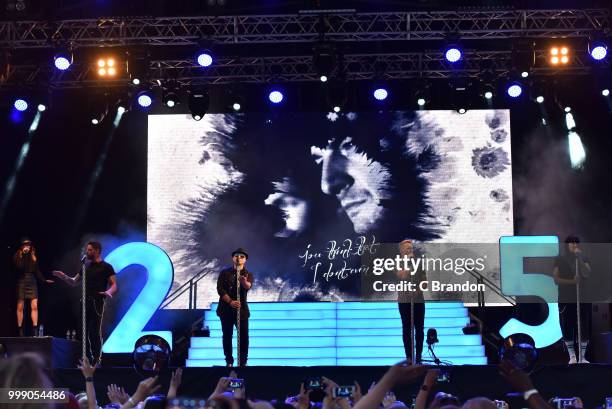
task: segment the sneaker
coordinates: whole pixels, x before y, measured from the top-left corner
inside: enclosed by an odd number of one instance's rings
[[[568,364],[577,364],[577,360],[575,356],[571,356],[569,360]]]

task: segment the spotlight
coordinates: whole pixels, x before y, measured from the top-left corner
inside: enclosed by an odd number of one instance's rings
[[[515,82],[510,84],[507,88],[507,93],[511,98],[515,98],[519,97],[522,93],[522,86],[518,83]]]
[[[132,355],[134,367],[138,373],[144,376],[153,376],[158,374],[166,368],[169,362],[171,351],[169,344],[162,338],[156,335],[145,335],[136,341]]]
[[[202,67],[207,67],[211,66],[213,62],[213,58],[211,53],[207,50],[205,50],[200,52],[197,56],[197,60],[198,64]]]
[[[378,89],[374,90],[373,95],[376,100],[381,101],[385,100],[388,96],[388,91],[384,88],[376,88]]]
[[[117,75],[117,70],[116,61],[111,57],[104,58],[99,58],[97,62],[97,66],[98,68],[97,72],[100,77],[104,77],[106,78],[113,77]]]
[[[175,107],[178,102],[178,98],[176,93],[172,91],[165,91],[163,98],[163,104],[169,108],[171,108]]]
[[[567,106],[564,108],[564,112],[569,113],[571,112],[571,107]]]
[[[126,108],[120,105],[119,107],[118,105],[117,112],[118,114],[122,114],[125,113],[126,109]]]
[[[494,94],[490,91],[486,91],[484,94],[484,98],[488,100],[492,99],[493,95]]]
[[[144,108],[148,108],[152,105],[153,99],[152,94],[148,91],[142,91],[138,94],[137,99],[137,101],[140,107]]]
[[[327,82],[333,71],[336,64],[336,50],[334,44],[327,42],[319,42],[313,46],[313,64],[317,71],[321,82]]]
[[[544,97],[540,95],[536,97],[536,101],[541,104],[544,102]]]
[[[97,125],[99,124],[99,120],[96,118],[92,118],[91,122],[93,125]]]
[[[454,45],[451,45],[446,48],[445,52],[445,56],[446,60],[452,63],[454,63],[460,60],[462,56],[462,52],[461,51],[458,47]]]
[[[132,80],[132,84],[135,85],[140,85],[140,79],[138,78],[133,78]]]
[[[21,112],[26,111],[28,108],[28,104],[26,100],[22,99],[16,99],[13,104],[15,109]]]
[[[529,75],[530,74],[526,71],[522,71],[524,72],[521,72],[521,77],[523,78],[527,78]]]
[[[424,106],[426,102],[424,98],[419,98],[417,101],[418,106]]]
[[[601,96],[607,97],[611,94],[610,93],[609,89],[605,88],[607,89],[603,89],[601,93],[603,95]]]
[[[46,109],[46,105],[42,104],[39,104],[37,108],[39,112],[44,112]]]
[[[538,351],[535,347],[535,342],[530,336],[522,333],[514,334],[504,339],[503,344],[499,350],[500,360],[508,360],[515,366],[521,370],[529,372],[533,369],[538,359]]]
[[[70,66],[72,63],[72,57],[67,53],[59,53],[54,56],[54,64],[57,69],[61,71],[67,70]]]
[[[590,51],[589,51],[591,56],[594,60],[599,61],[603,60],[607,55],[607,47],[605,43],[601,42],[596,42],[590,45]]]
[[[460,114],[464,114],[468,111],[464,108],[460,108],[456,111]]]
[[[232,106],[233,110],[237,112],[241,110],[241,104],[237,102],[234,102]]]
[[[550,50],[550,56],[551,54],[550,62],[552,65],[565,64],[569,63],[569,48],[565,46],[561,47],[554,46]]]
[[[341,111],[341,107],[339,106],[335,106],[334,105],[333,110],[335,113],[339,113]]]
[[[284,96],[282,92],[278,90],[274,90],[270,92],[268,97],[269,97],[270,102],[275,103],[273,104],[278,104],[282,102],[284,98]]]
[[[194,91],[189,95],[188,104],[189,109],[194,120],[199,121],[202,119],[208,110],[210,105],[210,99],[208,94],[204,89],[199,91]]]

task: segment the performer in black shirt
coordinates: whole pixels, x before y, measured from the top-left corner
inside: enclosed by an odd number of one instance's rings
[[[416,350],[415,351],[415,363],[420,365],[422,358],[422,353],[424,337],[424,328],[425,306],[423,294],[419,287],[420,282],[426,279],[423,271],[420,267],[413,275],[410,270],[401,270],[397,271],[397,276],[399,280],[414,282],[416,285],[416,291],[412,292],[403,291],[398,293],[398,303],[400,315],[402,322],[402,331],[404,348],[407,361],[412,363],[412,338],[411,329],[412,325],[411,314],[411,301],[413,301],[414,311],[414,333]],[[412,240],[404,240],[399,245],[399,250],[400,256],[416,257],[414,252]]]
[[[29,239],[24,239],[13,258],[13,262],[17,276],[17,324],[20,338],[24,336],[23,319],[24,303],[25,299],[30,300],[31,317],[34,337],[38,335],[38,290],[36,278],[43,283],[53,283],[53,281],[45,279],[40,270],[35,248]]]
[[[233,366],[234,361],[232,350],[232,344],[233,328],[237,323],[237,310],[240,309],[240,348],[238,360],[240,366],[246,366],[248,354],[248,319],[250,314],[247,302],[247,291],[252,288],[253,280],[253,274],[247,270],[245,265],[248,258],[247,252],[243,248],[239,248],[232,253],[233,266],[222,270],[219,275],[217,285],[217,290],[220,297],[217,313],[221,320],[223,336],[223,348],[227,366]],[[237,275],[238,271],[240,275],[240,303],[237,299]]]
[[[553,273],[553,278],[558,286],[560,319],[563,336],[569,355],[569,364],[577,364],[576,348],[580,348],[580,363],[588,363],[584,357],[589,339],[592,307],[590,303],[580,303],[581,328],[581,345],[577,344],[578,337],[577,326],[577,300],[576,285],[580,286],[581,294],[585,294],[585,283],[591,272],[590,262],[583,255],[579,246],[580,240],[575,236],[568,236],[565,241],[566,245],[561,254],[556,258]]]
[[[101,331],[101,326],[104,312],[105,298],[111,298],[117,291],[117,286],[115,273],[113,267],[102,259],[101,254],[102,245],[98,242],[91,242],[87,243],[86,252],[85,274],[86,278],[86,344],[87,356],[94,365],[99,365],[101,361],[101,350],[103,342]],[[72,286],[76,286],[82,277],[80,272],[71,277],[60,271],[54,271],[54,275],[61,279]]]

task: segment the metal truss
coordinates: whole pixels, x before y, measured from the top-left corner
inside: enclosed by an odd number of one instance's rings
[[[312,55],[297,56],[224,58],[216,60],[215,65],[206,69],[198,66],[192,59],[162,60],[150,61],[147,76],[151,86],[171,80],[182,86],[248,83],[282,83],[318,81],[319,76],[312,62]],[[379,79],[394,80],[417,78],[441,79],[459,77],[478,77],[482,72],[485,65],[496,77],[503,77],[509,73],[511,51],[466,51],[461,67],[451,66],[443,57],[440,51],[427,52],[376,54],[357,54],[344,56],[345,78],[350,81]],[[127,77],[110,80],[101,80],[97,77],[95,65],[75,65],[68,71],[59,73],[48,66],[28,65],[11,65],[4,86],[48,85],[54,88],[110,87],[123,87],[128,85],[129,81]],[[547,50],[536,50],[536,68],[531,73],[540,76],[589,74],[590,68],[586,50],[577,51],[568,67],[554,68],[547,65]]]
[[[0,21],[0,47],[11,48],[48,48],[60,45],[76,48],[83,47],[148,46],[194,45],[204,39],[220,44],[289,43],[313,42],[319,40],[321,32],[325,32],[325,38],[332,41],[441,40],[449,33],[456,33],[466,40],[504,39],[520,37],[541,38],[564,37],[585,37],[592,33],[610,28],[610,9],[590,9],[581,10],[486,10],[361,13],[309,14],[187,17],[128,17],[51,21]]]

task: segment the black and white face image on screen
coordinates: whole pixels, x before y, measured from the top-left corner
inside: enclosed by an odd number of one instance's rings
[[[231,251],[243,246],[249,253],[247,268],[255,273],[256,282],[249,294],[249,301],[339,301],[359,299],[359,253],[374,249],[381,244],[411,239],[415,242],[466,243],[497,243],[501,235],[513,235],[513,220],[510,115],[508,110],[471,110],[463,114],[448,110],[432,111],[364,112],[332,113],[303,112],[224,114],[208,114],[200,121],[194,121],[190,115],[150,115],[148,121],[147,240],[166,250],[175,266],[175,289],[198,274],[208,274],[198,282],[198,308],[206,308],[218,299],[216,282],[219,271],[231,263]],[[187,294],[172,303],[169,308],[188,308],[188,298]],[[488,278],[499,284],[499,272],[492,271]]]

